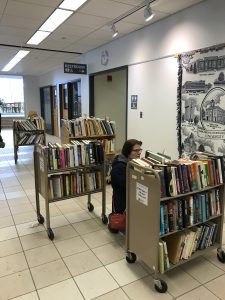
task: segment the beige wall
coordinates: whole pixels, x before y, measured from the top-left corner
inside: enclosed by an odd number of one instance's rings
[[[121,149],[126,137],[126,89],[127,85],[126,78],[126,70],[120,70],[118,71],[110,72],[106,74],[96,75],[94,81],[94,94],[95,104],[94,109],[96,117],[105,118],[105,116],[109,116],[111,120],[116,120],[116,149],[121,151]],[[107,75],[112,75],[112,81],[107,81]]]

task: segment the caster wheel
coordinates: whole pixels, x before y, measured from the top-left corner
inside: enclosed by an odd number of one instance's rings
[[[130,263],[134,263],[136,260],[136,254],[131,252],[128,252],[126,258],[127,262]]]
[[[112,233],[117,234],[119,231],[120,230],[112,229],[108,224],[108,230]]]
[[[221,263],[225,263],[225,252],[223,250],[219,250],[217,253],[217,258]]]
[[[166,282],[162,280],[155,280],[155,282],[154,286],[156,291],[160,293],[165,293],[167,291],[168,287]]]
[[[103,215],[102,218],[102,222],[103,224],[107,224],[108,223],[108,219],[106,215]]]
[[[94,209],[94,207],[92,203],[89,203],[88,205],[88,209],[91,213]]]
[[[43,216],[41,215],[39,215],[37,219],[39,223],[39,224],[43,224],[45,220]]]
[[[50,227],[47,231],[49,239],[52,240],[54,239],[54,234],[51,228]]]

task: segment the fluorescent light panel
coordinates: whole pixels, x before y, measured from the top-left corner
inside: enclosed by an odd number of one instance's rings
[[[75,11],[88,0],[64,0],[59,6],[59,8],[72,10]]]
[[[44,31],[52,32],[53,31],[67,19],[73,12],[73,11],[64,10],[60,9],[56,9],[39,29],[39,30]]]
[[[50,33],[51,32],[41,31],[37,31],[30,39],[27,43],[28,44],[30,44],[37,45],[47,37]]]
[[[2,70],[3,71],[9,71],[21,60],[27,55],[29,55],[27,54],[31,51],[24,50],[20,50],[12,59]]]

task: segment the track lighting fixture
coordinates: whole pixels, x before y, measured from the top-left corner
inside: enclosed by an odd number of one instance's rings
[[[144,10],[144,14],[145,22],[147,22],[151,20],[154,16],[154,14],[151,9],[150,4],[151,3],[149,3]]]
[[[113,20],[112,19],[110,23],[108,23],[108,26],[110,26],[113,33],[112,38],[115,38],[118,34],[118,32],[115,27],[115,24],[124,19],[130,16],[136,12],[144,8],[144,14],[145,22],[147,22],[151,20],[154,16],[154,14],[151,9],[150,4],[151,4],[157,0],[144,0],[143,2],[132,8],[128,11],[122,14]]]
[[[115,24],[112,24],[111,29],[113,33],[112,36],[114,38],[118,35],[118,31],[116,29]]]

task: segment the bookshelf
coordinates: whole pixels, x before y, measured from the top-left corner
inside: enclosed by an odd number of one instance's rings
[[[110,121],[103,119],[97,118],[81,117],[74,119],[70,120],[64,119],[61,120],[62,125],[61,132],[61,139],[62,143],[69,143],[73,140],[86,139],[90,139],[99,140],[103,144],[105,155],[110,157],[115,154],[115,121]]]
[[[18,157],[18,151],[20,146],[27,146],[34,145],[38,143],[45,144],[46,137],[45,136],[45,126],[43,118],[39,117],[33,117],[35,118],[31,118],[23,120],[14,120],[13,123],[13,134],[14,152],[14,156],[15,164],[17,163]]]
[[[225,253],[222,248],[222,244],[224,204],[224,184],[223,157],[211,156],[208,159],[208,165],[213,160],[216,166],[215,178],[211,175],[211,182],[208,178],[204,184],[200,181],[195,185],[191,182],[195,174],[188,174],[188,170],[190,170],[190,164],[201,164],[206,158],[190,162],[185,161],[176,161],[159,162],[155,165],[144,160],[145,163],[140,164],[135,160],[128,163],[127,174],[127,239],[126,244],[127,254],[126,259],[128,263],[134,263],[137,256],[147,264],[150,268],[154,270],[154,282],[155,288],[158,292],[163,293],[167,291],[167,283],[159,278],[158,274],[163,273],[176,267],[194,258],[205,254],[213,249],[217,249],[217,257],[220,262],[225,263]],[[176,171],[178,182],[175,184],[172,179],[166,182],[166,178],[171,178],[167,168],[171,170],[172,164]],[[179,165],[185,165],[185,169],[187,174],[187,178],[181,178],[178,171]],[[188,180],[189,184],[189,190],[179,189],[179,185],[184,184],[183,180]],[[199,176],[204,176],[205,173],[199,172]],[[219,165],[223,168],[219,171]],[[165,182],[162,182],[164,175]],[[168,173],[164,173],[166,169]],[[173,185],[173,189],[169,187]]]
[[[62,145],[58,144],[48,144],[48,146],[36,145],[34,151],[34,161],[35,181],[36,199],[37,219],[40,224],[43,224],[45,220],[40,211],[40,203],[39,194],[45,199],[46,225],[48,237],[52,240],[54,239],[54,234],[50,225],[50,210],[49,205],[50,203],[64,200],[71,198],[87,195],[88,199],[87,208],[91,212],[95,209],[91,201],[91,194],[102,192],[102,221],[105,225],[108,221],[106,214],[106,200],[105,177],[104,152],[102,144],[96,141],[72,141],[71,144]]]

